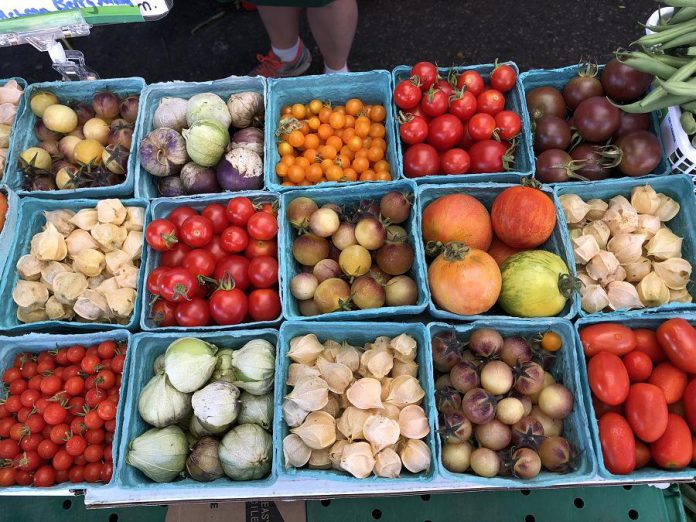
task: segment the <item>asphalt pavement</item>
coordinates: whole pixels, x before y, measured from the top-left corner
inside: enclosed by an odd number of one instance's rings
[[[421,60],[435,61],[441,65],[489,63],[496,59],[516,61],[521,70],[559,67],[579,62],[580,57],[590,57],[601,63],[607,61],[615,49],[626,46],[644,32],[638,22],[644,22],[658,5],[654,0],[458,0],[425,2],[421,0],[359,0],[359,23],[349,62],[351,70],[389,69],[400,64],[412,64]],[[143,76],[148,82],[172,80],[200,81],[247,74],[255,64],[255,55],[268,51],[269,41],[257,13],[237,10],[233,3],[220,3],[215,0],[176,0],[170,14],[160,21],[138,24],[116,25],[93,28],[91,36],[72,39],[71,45],[85,53],[87,63],[103,77]],[[46,54],[25,46],[0,49],[0,77],[21,76],[31,82],[58,79]],[[304,19],[302,37],[315,58],[309,73],[322,72],[322,59]]]

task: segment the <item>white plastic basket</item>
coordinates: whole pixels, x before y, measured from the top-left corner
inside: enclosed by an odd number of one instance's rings
[[[696,148],[693,147],[688,136],[684,131],[680,121],[682,111],[679,106],[673,106],[668,108],[664,117],[661,123],[661,130],[664,148],[671,165],[674,173],[683,173],[690,174],[696,184]],[[658,24],[660,14],[664,19],[672,15],[673,7],[665,7],[655,11],[648,20],[646,25],[649,27]],[[646,33],[650,34],[653,32],[646,27]]]

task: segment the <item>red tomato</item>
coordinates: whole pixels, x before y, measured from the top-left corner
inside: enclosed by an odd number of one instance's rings
[[[15,477],[15,484],[22,486],[30,486],[33,482],[33,472],[21,470],[17,470]]]
[[[417,143],[421,143],[427,139],[428,133],[428,123],[422,116],[414,116],[409,114],[400,125],[399,129],[399,133],[402,141],[408,145],[412,145]]]
[[[249,314],[254,321],[269,321],[277,319],[280,314],[281,308],[280,299],[277,290],[267,289],[258,289],[252,291],[248,297],[248,310]]]
[[[617,405],[623,403],[628,395],[630,386],[628,374],[624,365],[619,357],[609,352],[601,352],[591,358],[588,364],[588,377],[591,390],[597,397],[601,401],[609,405]]]
[[[15,395],[19,395],[27,389],[28,385],[27,381],[23,379],[18,379],[11,382],[8,388],[10,394]]]
[[[220,234],[229,224],[226,213],[226,207],[223,205],[216,202],[205,207],[201,213],[201,215],[209,219],[213,224],[213,229],[215,234]]]
[[[98,355],[103,359],[109,359],[113,357],[116,353],[118,347],[114,341],[104,341],[98,345]]]
[[[620,414],[609,412],[602,416],[599,420],[599,434],[601,445],[604,464],[609,472],[615,474],[629,474],[635,469],[636,461],[635,438],[628,422]]]
[[[194,249],[187,253],[181,265],[192,274],[196,276],[200,275],[206,277],[210,277],[213,273],[215,268],[216,262],[215,256],[209,251],[205,249]]]
[[[175,313],[175,318],[176,322],[179,326],[192,327],[206,326],[210,319],[210,315],[207,302],[203,299],[199,297],[195,297],[190,300],[181,302],[176,306]]]
[[[233,225],[242,226],[246,226],[249,219],[255,212],[254,205],[248,197],[237,197],[230,200],[227,205],[226,212],[228,221]]]
[[[435,117],[446,113],[449,105],[449,100],[446,94],[442,91],[432,86],[425,94],[421,100],[420,107],[423,112],[430,117]]]
[[[207,250],[212,253],[217,262],[228,254],[222,247],[220,236],[216,234],[210,242],[206,247],[206,251]]]
[[[275,216],[267,212],[260,211],[251,216],[247,224],[247,231],[250,237],[259,240],[270,240],[276,237],[278,230],[277,220]]]
[[[145,235],[147,244],[154,250],[159,251],[169,250],[178,242],[177,235],[177,227],[170,221],[163,219],[157,219],[147,225]]]
[[[98,415],[97,411],[94,409],[89,411],[85,414],[84,421],[86,427],[90,430],[94,430],[99,429],[103,426],[104,422]]]
[[[63,423],[55,426],[52,426],[49,437],[51,441],[60,446],[64,445],[68,437],[70,432],[70,428],[68,424]]]
[[[260,256],[268,256],[277,257],[277,244],[275,240],[267,240],[269,241],[251,239],[245,251],[245,256],[250,259]]]
[[[192,249],[189,246],[183,243],[178,243],[167,251],[162,253],[160,257],[160,266],[172,268],[181,266],[186,255]]]
[[[75,364],[80,362],[83,357],[85,356],[86,352],[86,347],[79,345],[73,345],[68,348],[66,355],[68,362]]]
[[[664,362],[655,367],[649,379],[650,383],[656,385],[662,389],[668,404],[675,403],[681,399],[687,386],[687,377],[686,373],[668,362]]]
[[[420,79],[420,86],[423,91],[427,90],[437,81],[438,75],[437,67],[432,62],[417,62],[412,68],[410,73],[411,77],[416,76]]]
[[[216,266],[214,277],[217,281],[221,281],[226,274],[229,274],[234,282],[236,288],[243,291],[249,287],[248,266],[249,268],[250,261],[244,257],[237,255],[231,255],[219,261]]]
[[[452,83],[446,79],[441,78],[435,83],[436,87],[442,91],[447,95],[448,99],[454,94],[454,87]],[[456,78],[457,77],[453,78],[455,85],[456,83]]]
[[[252,259],[249,264],[248,269],[248,273],[249,281],[254,288],[269,288],[278,282],[278,262],[273,257],[267,256],[260,256]]]
[[[94,483],[98,482],[101,478],[102,470],[102,464],[95,462],[91,462],[84,466],[84,481],[90,483]]]
[[[40,442],[37,448],[37,452],[42,459],[51,459],[59,449],[59,446],[49,439],[47,438]]]
[[[656,364],[667,360],[667,357],[658,343],[655,331],[647,329],[633,329],[636,339],[636,345],[635,350],[646,353],[650,358],[654,364]]]
[[[167,327],[176,325],[175,314],[176,304],[161,299],[154,303],[151,310],[150,319],[158,326]]]
[[[20,448],[18,442],[12,439],[7,439],[0,441],[0,459],[12,459],[16,457],[20,452]]]
[[[61,449],[53,456],[52,462],[54,469],[62,471],[64,470],[68,470],[73,463],[74,459],[65,449]]]
[[[464,122],[468,121],[477,111],[477,103],[476,96],[469,91],[455,91],[455,92],[449,103],[449,112]]]
[[[88,406],[94,409],[101,401],[105,399],[107,395],[105,391],[98,388],[89,388],[85,395],[85,401]]]
[[[100,403],[97,408],[97,413],[103,420],[107,421],[115,419],[117,411],[117,404],[110,400],[107,400]]]
[[[70,468],[69,473],[69,481],[72,483],[79,483],[84,481],[84,466],[75,465]]]
[[[448,150],[458,144],[463,137],[464,127],[460,119],[451,114],[444,114],[433,118],[429,125],[428,135],[427,139],[428,143],[440,151]]]
[[[172,268],[163,276],[161,282],[160,295],[166,300],[172,302],[178,302],[189,299],[196,295],[199,289],[199,283],[194,275],[184,268]]]
[[[656,332],[657,340],[672,364],[685,371],[691,373],[696,373],[696,330],[684,318],[674,318],[666,321],[659,326]]]
[[[511,110],[503,110],[495,115],[496,126],[499,131],[499,134],[502,139],[509,140],[513,139],[520,133],[522,124],[519,115]]]
[[[490,76],[490,83],[492,88],[502,92],[508,92],[514,88],[517,78],[517,74],[513,67],[507,64],[503,64],[495,67]]]
[[[44,377],[41,383],[40,388],[41,393],[46,396],[52,396],[60,391],[63,385],[62,379],[55,375],[49,375]]]
[[[210,314],[215,321],[220,325],[229,325],[238,324],[242,322],[246,316],[248,307],[247,298],[243,291],[237,288],[232,288],[230,285],[223,282],[218,290],[211,295],[209,302]]]
[[[692,379],[689,383],[684,391],[683,397],[683,401],[686,419],[692,431],[696,432],[696,379]],[[1,431],[0,435],[2,435]]]
[[[482,173],[503,172],[509,170],[512,163],[512,158],[510,154],[508,145],[494,140],[485,140],[474,143],[468,150],[471,162],[470,172],[475,173]]]
[[[405,152],[403,158],[404,166],[404,174],[411,178],[437,174],[440,167],[440,162],[438,154],[434,147],[425,143],[421,143],[410,146]]]
[[[101,465],[101,469],[99,481],[103,483],[107,483],[111,480],[113,473],[113,463],[107,462]]]
[[[68,454],[74,457],[83,454],[83,453],[87,446],[86,440],[81,436],[73,436],[69,438],[65,445],[65,449]]]
[[[37,363],[32,360],[28,360],[24,361],[20,369],[21,373],[24,378],[28,379],[38,374],[38,367]]]
[[[634,332],[629,328],[617,323],[598,323],[580,329],[579,333],[583,348],[586,357],[591,357],[600,351],[604,351],[612,353],[618,356],[622,356],[636,348],[637,340]]]
[[[535,187],[520,185],[504,189],[495,199],[490,213],[491,221],[495,235],[508,246],[520,249],[530,249],[538,247],[548,240],[552,234],[556,223],[556,209],[552,199],[548,194]]]
[[[475,141],[479,141],[488,140],[492,137],[496,127],[496,122],[494,117],[489,114],[483,113],[479,113],[472,116],[467,125],[467,130],[471,138]]]
[[[688,466],[692,459],[693,451],[692,437],[687,424],[683,418],[670,412],[668,415],[667,427],[663,435],[651,445],[651,454],[656,464],[660,467],[667,469],[680,469]]]
[[[457,87],[461,90],[464,86],[468,92],[477,97],[484,89],[484,83],[483,79],[479,73],[473,70],[469,70],[461,74],[458,78],[457,83]]]
[[[664,394],[660,388],[654,385],[645,383],[632,384],[624,406],[625,415],[635,435],[642,440],[649,443],[655,441],[663,435],[667,427],[668,409]]]
[[[67,410],[62,406],[58,403],[51,403],[45,408],[43,415],[45,422],[50,425],[58,425],[65,422],[67,415]]]
[[[422,92],[420,86],[420,79],[416,77],[412,77],[401,81],[396,85],[393,95],[395,104],[401,109],[408,110],[415,108],[420,102],[422,96]]]
[[[408,112],[414,116],[419,116],[423,118],[428,124],[431,119],[431,117],[423,112],[421,104],[418,105],[418,106],[410,111]]]
[[[22,378],[21,373],[19,369],[15,367],[11,367],[4,372],[3,377],[3,382],[7,384],[11,383],[15,380]]]
[[[503,110],[505,106],[505,96],[500,92],[494,89],[490,89],[485,91],[478,95],[477,100],[477,110],[481,113],[487,113],[493,115],[495,115]]]
[[[167,220],[171,221],[178,228],[182,226],[185,220],[192,216],[198,215],[196,210],[189,206],[182,206],[175,209],[167,216]]]
[[[652,372],[653,366],[651,359],[647,354],[636,350],[635,350],[623,356],[622,360],[628,372],[629,378],[632,383],[647,381]]]
[[[464,174],[468,172],[470,165],[470,159],[468,153],[464,150],[460,148],[451,148],[440,155],[440,164],[442,172],[446,174]]]
[[[52,467],[48,465],[44,465],[39,468],[35,473],[33,479],[33,485],[36,487],[50,487],[56,483],[56,471]]]
[[[203,216],[196,215],[188,218],[179,229],[179,234],[182,241],[192,248],[200,248],[206,246],[211,240],[214,234],[214,226],[211,220]]]
[[[243,251],[247,248],[249,241],[249,236],[244,228],[235,225],[231,225],[222,232],[220,239],[223,250],[230,253],[238,253]]]

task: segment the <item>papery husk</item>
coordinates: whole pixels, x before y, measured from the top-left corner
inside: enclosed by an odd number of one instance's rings
[[[381,351],[386,351],[390,349],[390,343],[391,339],[387,336],[379,336],[371,343],[366,344],[365,348],[367,350],[371,349]]]
[[[327,404],[319,411],[324,411],[336,418],[340,415],[340,408],[338,399],[330,394]]]
[[[304,377],[318,377],[322,375],[318,368],[300,363],[291,363],[288,367],[288,374],[286,382],[288,386],[295,386],[300,379]]]
[[[690,294],[686,288],[678,290],[670,290],[670,302],[690,303],[693,301],[693,297]]]
[[[328,393],[329,389],[326,381],[320,377],[314,377],[308,376],[300,379],[290,393],[285,397],[294,402],[302,409],[310,412],[320,410],[328,403]]]
[[[366,440],[371,444],[373,453],[376,453],[398,441],[400,434],[400,426],[398,422],[386,416],[378,415],[373,415],[367,417],[363,426],[363,434]]]
[[[563,194],[559,198],[567,223],[578,223],[582,221],[590,210],[590,206],[579,196],[575,194]]]
[[[375,460],[369,443],[365,442],[358,442],[346,444],[343,449],[340,461],[341,468],[357,478],[366,478],[372,473],[375,464]]]
[[[369,410],[362,410],[353,406],[346,408],[338,419],[336,425],[337,430],[345,436],[350,441],[361,439],[364,439],[363,428],[365,421],[372,415]]]
[[[660,193],[658,196],[659,200],[659,204],[657,209],[654,214],[659,218],[661,222],[667,222],[674,218],[680,210],[680,204],[668,196]]]
[[[319,450],[312,450],[308,465],[309,469],[331,469],[331,462],[329,458],[329,454],[330,448],[326,448]]]
[[[20,307],[27,309],[34,309],[43,308],[49,297],[48,288],[41,282],[18,280],[13,290],[12,295],[14,302]]]
[[[353,380],[353,372],[346,365],[339,363],[333,363],[327,361],[320,356],[317,360],[317,367],[321,373],[321,376],[327,384],[330,391],[334,393],[340,394],[344,393],[346,389]]]
[[[692,271],[692,266],[689,262],[682,258],[671,258],[664,261],[653,263],[653,268],[655,272],[670,290],[679,290],[685,288],[689,282]]]
[[[334,353],[341,348],[341,343],[338,342],[332,339],[326,339],[322,344],[326,352],[327,351],[332,352]]]
[[[44,216],[47,223],[53,224],[60,234],[61,233],[65,238],[75,229],[75,225],[69,221],[75,215],[74,211],[66,209],[59,209],[52,211],[44,211]]]
[[[115,316],[125,319],[128,319],[132,315],[137,295],[136,291],[131,288],[119,288],[119,289],[105,294],[109,307],[113,312]]]
[[[594,284],[595,285],[590,285],[581,289],[581,305],[583,310],[589,313],[593,313],[598,312],[610,305],[609,298],[605,290],[600,285]]]
[[[674,234],[667,228],[661,228],[647,244],[646,247],[647,254],[659,260],[664,260],[677,257],[682,257],[682,238]]]
[[[651,215],[655,213],[659,207],[660,201],[657,192],[649,185],[642,186],[638,186],[633,188],[631,192],[631,204],[638,213]]]
[[[585,266],[585,270],[590,277],[603,285],[615,280],[616,272],[620,264],[617,258],[613,253],[606,251],[599,251]]]
[[[620,233],[612,237],[607,244],[607,250],[612,253],[621,264],[634,262],[640,258],[642,253],[642,246],[646,238],[640,234],[630,234]]]
[[[40,281],[48,287],[50,291],[53,291],[53,281],[58,274],[65,272],[74,272],[72,267],[63,263],[58,262],[54,261],[49,261],[51,262],[46,262],[41,272],[41,276]]]
[[[622,265],[626,272],[625,280],[633,284],[640,282],[651,270],[651,261],[644,257],[641,257],[634,262]]]
[[[113,199],[104,199],[99,201],[96,206],[97,214],[97,220],[101,223],[111,223],[118,226],[123,224],[127,217],[127,211],[125,207],[119,199],[111,198]]]
[[[426,443],[420,440],[414,439],[408,439],[400,446],[399,455],[405,468],[414,473],[425,471],[430,467],[431,459],[430,451]]]
[[[579,265],[583,265],[589,262],[595,255],[599,253],[600,249],[594,236],[592,235],[582,235],[572,240],[575,263]]]
[[[629,200],[625,197],[621,195],[617,195],[609,199],[609,208],[615,207],[616,208],[629,209],[633,209],[633,208]]]
[[[341,439],[343,440],[338,440],[330,447],[329,452],[329,459],[331,464],[331,468],[337,470],[341,471],[340,461],[343,453],[344,448],[351,443],[346,439]]]
[[[646,239],[651,239],[660,228],[661,224],[660,220],[656,216],[650,215],[638,215],[638,227],[635,232],[635,233],[644,235]]]
[[[390,346],[393,351],[394,358],[402,362],[415,360],[417,353],[417,341],[411,336],[402,332],[402,334],[390,340]]]
[[[285,466],[285,468],[295,467],[300,468],[308,463],[312,453],[312,451],[302,440],[297,434],[289,434],[282,441]]]
[[[75,314],[89,321],[98,321],[101,319],[107,320],[111,318],[112,314],[107,301],[103,294],[96,290],[90,289],[86,289],[83,293],[76,301],[73,307]]]
[[[122,246],[122,251],[124,251],[134,260],[141,259],[143,243],[143,235],[142,231],[129,231],[124,242]]]
[[[401,435],[407,438],[416,439],[424,438],[430,431],[427,418],[423,408],[415,404],[411,404],[403,408],[399,415],[398,422]]]
[[[367,377],[355,381],[347,390],[345,394],[351,404],[360,409],[381,408],[382,404],[380,399],[381,391],[381,385],[379,381],[373,378]]]
[[[72,257],[74,256],[84,249],[89,249],[87,248],[96,249],[100,247],[88,231],[77,228],[70,233],[65,240],[67,245],[68,255]]]
[[[74,256],[72,266],[74,271],[82,273],[87,277],[94,277],[101,274],[106,265],[104,254],[98,250],[94,249],[84,249]]]
[[[80,229],[90,231],[98,224],[97,214],[97,210],[94,208],[86,208],[78,211],[69,221]]]
[[[105,254],[105,270],[108,275],[115,275],[120,268],[127,265],[132,265],[132,256],[123,250],[118,249],[113,251],[112,251]]]
[[[64,236],[59,232],[53,224],[48,223],[42,232],[35,234],[31,240],[30,254],[40,261],[62,261],[67,255],[67,247]]]
[[[52,284],[54,295],[59,302],[69,305],[73,305],[77,299],[88,287],[87,279],[82,273],[68,272],[57,273],[53,279]]]
[[[417,379],[408,375],[403,375],[394,379],[391,383],[389,394],[385,402],[395,405],[399,407],[404,407],[410,404],[417,404],[422,400],[425,394]]]
[[[602,220],[606,223],[610,230],[612,235],[616,235],[622,233],[633,233],[638,227],[638,214],[630,205],[627,207],[620,205],[611,205],[603,217]]]
[[[590,209],[586,215],[585,218],[592,221],[601,220],[609,206],[608,203],[600,199],[593,199],[586,201]]]
[[[611,234],[610,229],[604,221],[598,220],[585,225],[582,229],[582,235],[594,237],[599,249],[606,249],[606,246]]]
[[[390,374],[394,377],[397,377],[403,375],[408,375],[416,377],[418,373],[418,364],[411,360],[407,361],[402,361],[395,359],[393,367]]]
[[[282,405],[283,417],[287,425],[292,428],[300,426],[302,424],[309,413],[308,411],[304,410],[294,402],[288,399],[285,399]]]
[[[343,343],[335,352],[335,362],[338,363],[343,364],[349,368],[353,372],[357,372],[360,365],[361,352],[355,347],[347,343]]]
[[[330,447],[336,441],[336,429],[335,420],[332,416],[325,412],[319,411],[315,411],[309,413],[304,422],[299,426],[290,430],[293,433],[297,434],[307,446],[314,450]]]
[[[114,250],[121,249],[124,242],[127,236],[128,231],[124,227],[120,227],[110,223],[99,223],[90,230],[90,232],[99,245],[101,250],[106,253]]]
[[[393,366],[393,356],[391,352],[387,350],[370,349],[363,353],[361,357],[361,366],[367,370],[369,376],[380,379],[389,374]]]
[[[396,478],[400,475],[402,467],[401,459],[394,449],[390,448],[386,448],[375,455],[375,463],[373,471],[376,476],[388,478]]]
[[[128,231],[142,231],[144,224],[145,209],[142,207],[126,207],[127,215],[123,225]]]
[[[644,306],[649,307],[653,307],[660,306],[669,302],[669,289],[658,275],[654,272],[651,272],[641,280],[636,286],[636,290],[640,299]]]
[[[293,338],[290,342],[290,348],[287,355],[294,362],[310,365],[310,366],[314,364],[317,358],[324,350],[324,348],[317,338],[316,334],[309,334]]]
[[[41,272],[48,262],[42,261],[30,254],[20,257],[15,266],[17,272],[20,277],[21,278],[28,281],[38,281],[41,277]]]
[[[126,288],[137,289],[138,283],[139,269],[131,264],[127,264],[122,266],[114,273],[114,277],[120,289],[121,288]]]
[[[609,306],[614,310],[627,310],[645,308],[640,298],[634,285],[626,281],[615,281],[608,284],[605,289],[609,298]]]
[[[583,236],[583,232],[582,228],[578,227],[568,228],[568,234],[571,241],[580,237]]]
[[[74,315],[73,310],[67,306],[59,302],[55,297],[51,296],[45,303],[45,311],[48,319],[53,320],[70,320]]]
[[[103,280],[96,288],[96,290],[105,296],[109,293],[115,291],[119,289],[118,283],[115,277],[110,277]]]
[[[17,308],[16,316],[19,321],[23,323],[32,323],[44,321],[48,320],[47,314],[44,308],[25,308],[21,306]]]
[[[627,273],[625,269],[621,264],[617,269],[617,270],[614,277],[615,277],[614,281],[624,281],[626,278]]]
[[[577,272],[577,277],[579,280],[581,284],[581,289],[584,287],[588,287],[592,285],[598,284],[598,282],[594,279],[590,277],[587,273],[580,271]]]

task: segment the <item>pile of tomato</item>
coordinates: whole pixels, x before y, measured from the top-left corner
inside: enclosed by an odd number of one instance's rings
[[[145,237],[150,248],[160,252],[159,266],[148,275],[147,288],[154,300],[150,309],[150,316],[154,323],[162,327],[178,326],[193,327],[212,325],[231,325],[253,321],[267,321],[277,319],[281,309],[278,287],[277,235],[278,229],[276,216],[277,210],[271,202],[255,203],[246,197],[235,197],[225,204],[215,203],[207,205],[200,213],[188,205],[177,207],[164,219],[156,219],[147,225]]]
[[[65,482],[109,483],[113,472],[112,448],[122,375],[127,347],[110,340],[87,348],[77,345],[39,353],[20,353],[15,357],[13,366],[5,371],[2,378],[8,394],[0,406],[0,486],[5,487],[16,485],[46,487]]]
[[[405,149],[403,157],[405,175],[412,178],[440,174],[493,173],[509,170],[513,161],[514,139],[521,131],[522,126],[520,116],[512,110],[505,110],[506,98],[505,94],[514,88],[517,80],[517,74],[514,68],[506,64],[497,65],[491,73],[488,86],[478,71],[468,70],[458,75],[451,71],[446,79],[440,76],[436,66],[429,62],[420,62],[412,67],[409,78],[399,82],[394,89],[394,102],[401,112],[399,133]]]
[[[605,466],[613,474],[628,474],[648,464],[675,471],[696,463],[696,337],[696,330],[685,319],[675,318],[664,322],[655,331],[648,329],[632,329],[617,323],[599,323],[579,329],[585,355],[588,360],[588,375],[594,408],[598,419],[599,435]]]

